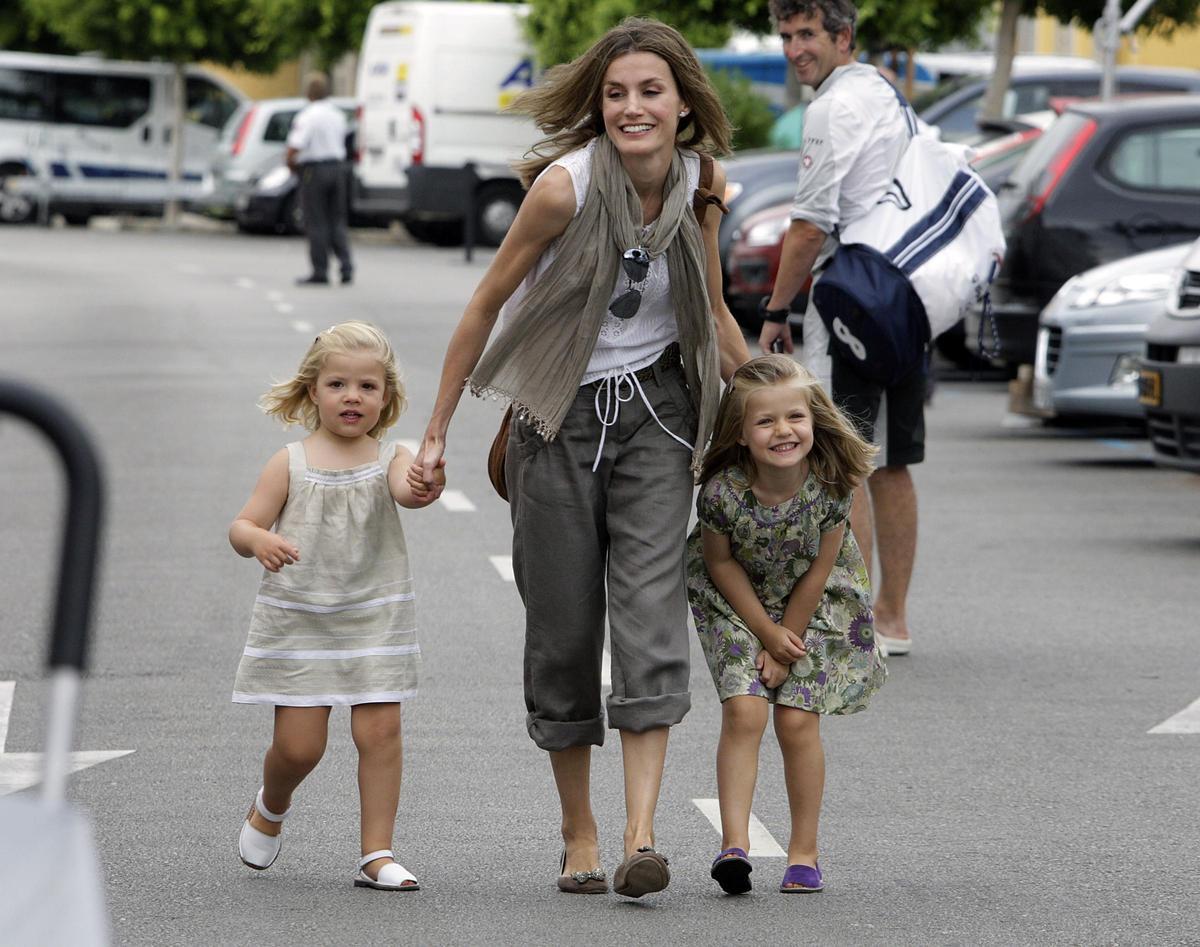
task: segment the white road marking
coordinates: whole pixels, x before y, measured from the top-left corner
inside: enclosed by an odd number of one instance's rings
[[[0,682],[0,755],[4,752],[6,743],[8,724],[11,712],[15,683],[11,681]]]
[[[301,320],[296,320],[291,322],[291,326],[297,333],[306,334],[313,332],[313,325],[309,322]]]
[[[248,277],[238,277],[235,281],[235,286],[241,289],[248,290],[253,289],[256,285],[255,281]]]
[[[266,293],[266,297],[270,302],[274,303],[282,301],[285,297],[283,292],[278,290],[271,290]]]
[[[43,754],[36,752],[8,753],[4,751],[16,682],[0,680],[0,797],[38,785],[43,775]],[[112,751],[80,751],[71,753],[67,771],[73,773],[134,752],[130,750]]]
[[[291,304],[283,302],[277,302],[275,305],[275,309],[278,313],[286,315],[294,311],[294,306]]]
[[[493,555],[488,558],[496,570],[505,582],[515,582],[511,556],[505,556]]]
[[[411,439],[397,439],[396,443],[400,446],[406,449],[415,456],[418,452],[420,447],[420,441]]]
[[[445,506],[448,511],[455,512],[472,512],[476,510],[476,506],[470,501],[462,491],[456,490],[445,490],[441,495],[440,500]]]
[[[611,657],[608,650],[604,648],[602,657],[601,680],[602,686],[611,689],[612,684],[611,677]]]
[[[786,851],[781,848],[757,817],[751,813],[749,823],[750,854],[752,858],[786,858]],[[694,803],[720,834],[721,830],[719,803],[718,799],[692,799]]]
[[[1179,734],[1200,733],[1200,698],[1186,708],[1148,731],[1149,734]]]

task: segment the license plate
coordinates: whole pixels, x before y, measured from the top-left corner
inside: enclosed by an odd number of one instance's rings
[[[1162,376],[1160,371],[1142,368],[1139,373],[1138,389],[1139,393],[1139,402],[1145,405],[1156,407],[1162,404]]]

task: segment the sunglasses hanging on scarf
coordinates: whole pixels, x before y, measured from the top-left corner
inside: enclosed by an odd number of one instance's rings
[[[633,318],[639,309],[642,298],[642,288],[639,284],[644,284],[647,278],[651,260],[649,252],[640,246],[623,251],[621,262],[622,269],[628,281],[627,290],[610,304],[609,311],[615,318],[626,320]]]

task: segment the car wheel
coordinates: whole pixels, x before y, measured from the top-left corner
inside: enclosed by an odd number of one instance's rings
[[[495,247],[500,245],[512,224],[525,194],[517,183],[498,182],[485,185],[478,193],[476,207],[476,233],[478,241],[487,246]]]
[[[13,224],[22,224],[32,221],[36,215],[37,208],[34,200],[27,194],[10,191],[8,185],[10,181],[25,176],[28,172],[22,165],[7,165],[0,168],[0,223]]]
[[[86,213],[64,213],[63,218],[66,224],[70,226],[87,227],[90,220],[90,215]]]
[[[441,220],[433,221],[413,219],[407,219],[403,221],[406,230],[416,240],[438,246],[453,246],[461,244],[463,240],[463,226],[461,221],[447,221]]]
[[[303,235],[305,231],[305,223],[302,203],[297,192],[293,192],[286,199],[281,210],[279,228],[282,233],[297,235]]]

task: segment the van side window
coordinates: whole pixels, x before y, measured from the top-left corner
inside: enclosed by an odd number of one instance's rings
[[[222,128],[239,105],[238,101],[222,88],[207,80],[199,77],[189,76],[186,80],[186,103],[185,107],[188,121],[208,126],[218,130]]]
[[[1109,174],[1121,184],[1142,190],[1200,192],[1200,125],[1172,125],[1140,130],[1124,137],[1111,152],[1107,165]]]
[[[268,122],[262,139],[267,142],[285,142],[297,110],[279,111],[272,115]]]
[[[67,72],[61,72],[55,77],[56,93],[56,109],[55,122],[121,128],[130,126],[149,111],[151,99],[151,80],[140,77]]]
[[[49,121],[51,116],[49,86],[46,74],[28,70],[0,68],[0,119],[32,121]]]

